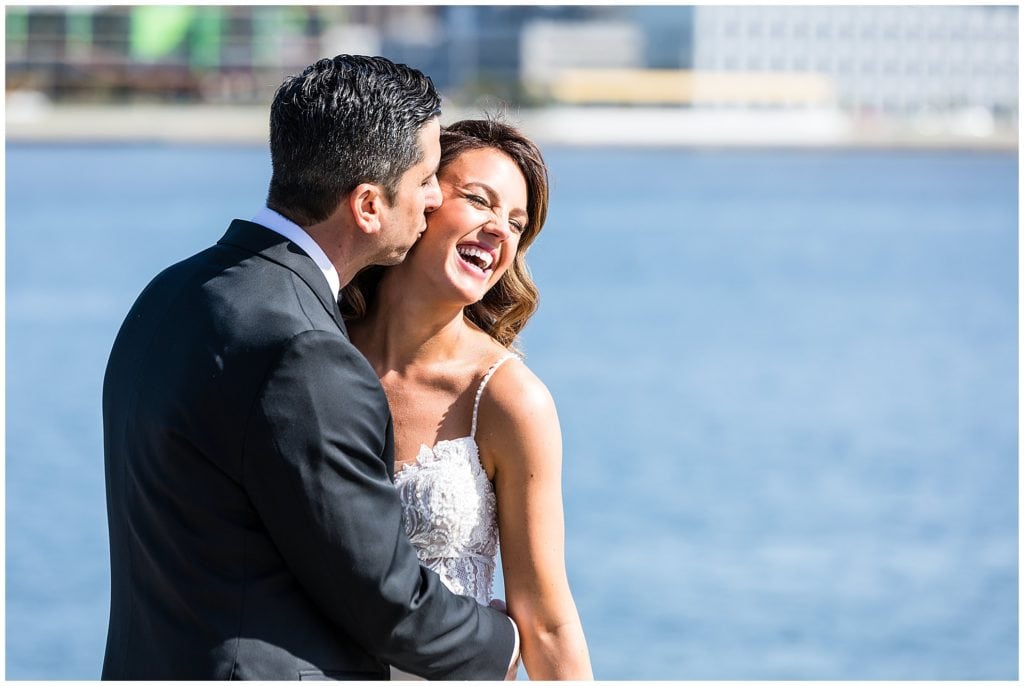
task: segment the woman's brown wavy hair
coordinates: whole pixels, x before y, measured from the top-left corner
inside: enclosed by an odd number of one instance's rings
[[[549,195],[549,185],[547,167],[537,146],[512,126],[491,119],[459,121],[443,129],[440,136],[441,152],[439,174],[465,151],[488,148],[503,152],[515,162],[525,179],[528,193],[528,222],[520,238],[517,252],[511,265],[498,282],[478,302],[464,308],[466,317],[506,348],[512,347],[518,335],[538,307],[539,294],[529,272],[525,259],[526,252],[539,233],[546,219]],[[359,319],[366,314],[386,267],[371,267],[359,273],[343,290],[342,311],[346,320]]]

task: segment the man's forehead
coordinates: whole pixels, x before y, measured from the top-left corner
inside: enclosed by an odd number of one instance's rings
[[[433,118],[424,124],[419,131],[419,139],[422,156],[422,163],[436,167],[438,163],[440,155],[440,125],[437,118]]]

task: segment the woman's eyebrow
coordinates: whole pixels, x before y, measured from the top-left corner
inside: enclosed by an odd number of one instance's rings
[[[480,181],[468,181],[462,184],[464,187],[475,186],[482,190],[488,197],[489,202],[495,204],[499,198],[498,194],[494,189],[484,182]],[[525,208],[511,208],[509,213],[515,213],[523,216],[528,217],[529,215]]]
[[[487,195],[489,200],[493,203],[497,200],[498,196],[497,192],[492,187],[485,183],[480,181],[468,181],[463,184],[464,187],[474,186],[479,188]]]

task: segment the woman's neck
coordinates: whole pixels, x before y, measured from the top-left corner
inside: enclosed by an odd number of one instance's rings
[[[368,315],[353,327],[353,339],[381,375],[389,370],[402,370],[413,364],[426,364],[451,359],[457,355],[470,328],[464,318],[463,306],[453,303],[442,303],[420,290],[411,288],[405,283],[396,269],[390,269],[383,275]]]

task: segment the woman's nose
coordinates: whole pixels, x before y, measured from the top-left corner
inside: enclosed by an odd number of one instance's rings
[[[509,226],[508,218],[503,216],[500,212],[495,211],[485,226],[485,231],[499,238],[503,241],[507,239],[511,234],[511,230]]]

